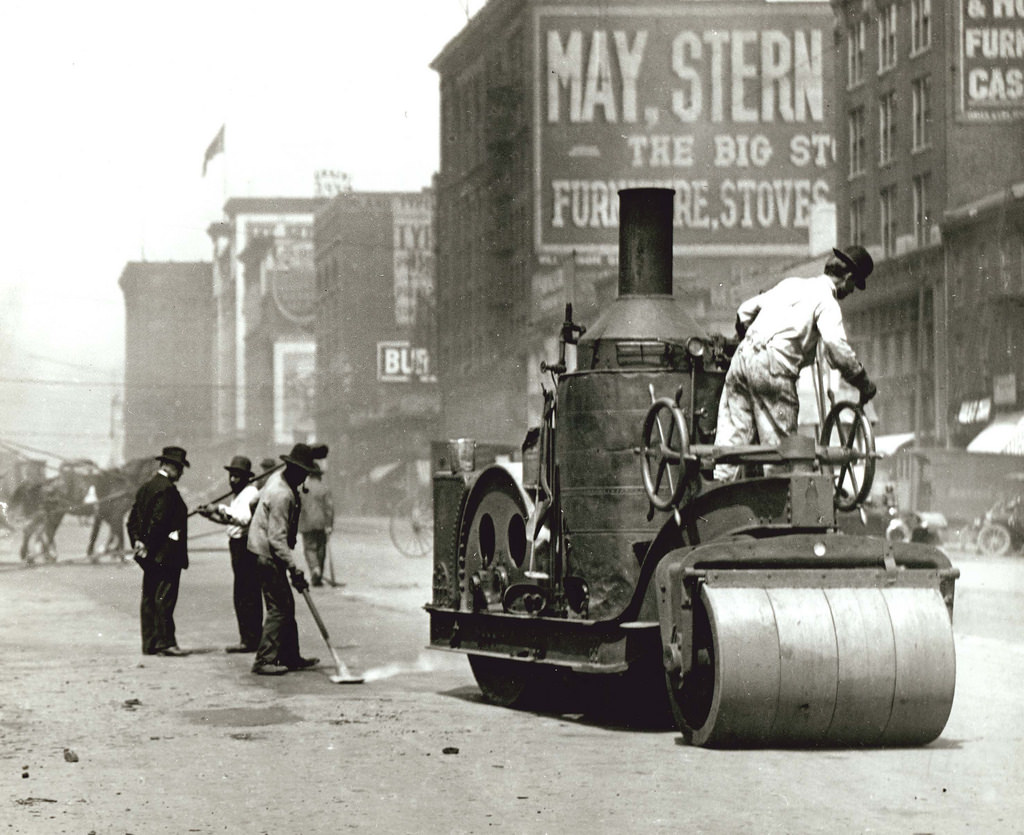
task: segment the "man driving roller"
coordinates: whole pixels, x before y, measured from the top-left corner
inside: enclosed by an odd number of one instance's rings
[[[798,407],[797,382],[799,371],[814,361],[820,339],[830,364],[859,392],[861,405],[869,401],[878,392],[847,340],[839,303],[856,289],[866,290],[866,279],[874,268],[870,254],[858,244],[842,250],[834,248],[821,275],[809,278],[787,277],[768,290],[744,302],[737,310],[736,331],[741,340],[730,365],[719,405],[716,444],[723,447],[750,444],[756,437],[761,444],[776,445],[797,430]],[[734,480],[739,474],[739,465],[718,464],[713,473],[717,480]]]

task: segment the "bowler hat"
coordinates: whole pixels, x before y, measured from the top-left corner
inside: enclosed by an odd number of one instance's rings
[[[265,471],[274,469],[279,466],[280,466],[275,459],[267,457],[263,459],[260,465],[262,470]]]
[[[280,458],[286,462],[293,464],[303,469],[308,473],[319,473],[320,469],[314,460],[313,452],[309,445],[300,442],[295,444],[288,455],[281,455]]]
[[[251,460],[247,457],[241,455],[237,455],[232,458],[230,463],[223,468],[232,473],[238,473],[244,475],[252,475],[251,464]]]
[[[186,450],[177,446],[169,446],[163,448],[162,452],[159,456],[155,456],[157,461],[164,461],[176,464],[181,467],[189,467],[190,465],[186,456]]]
[[[856,286],[861,290],[866,289],[866,278],[872,273],[874,265],[872,257],[864,247],[854,244],[843,250],[833,248],[834,255],[842,261],[852,272],[852,276]]]

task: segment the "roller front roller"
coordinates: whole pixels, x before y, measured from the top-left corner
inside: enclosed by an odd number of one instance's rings
[[[928,744],[942,733],[951,709],[955,686],[955,656],[950,615],[942,589],[943,569],[887,568],[850,567],[729,569],[664,571],[658,580],[690,585],[664,598],[663,635],[669,636],[666,646],[667,681],[676,721],[689,743],[713,747],[748,746],[883,746]],[[955,568],[944,576],[955,577]]]

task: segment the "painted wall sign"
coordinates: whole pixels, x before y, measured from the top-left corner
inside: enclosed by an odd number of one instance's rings
[[[405,341],[377,342],[377,379],[382,382],[394,383],[421,382],[436,382],[436,377],[432,374],[429,349],[421,347],[416,347]]]
[[[1024,0],[959,0],[960,6],[960,73],[960,115],[963,120],[973,122],[1005,121],[1024,117]]]
[[[661,8],[596,5],[538,7],[535,13],[535,138],[538,248],[543,252],[610,250],[617,245],[617,190],[630,186],[667,186],[675,189],[676,254],[737,254],[747,250],[759,253],[806,255],[811,208],[817,201],[830,200],[834,147],[828,101],[832,85],[832,12],[825,3],[769,3],[762,6],[687,3]]]

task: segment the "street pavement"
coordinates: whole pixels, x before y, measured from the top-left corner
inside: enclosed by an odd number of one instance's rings
[[[795,751],[710,751],[686,747],[674,730],[636,731],[596,723],[575,715],[545,715],[499,709],[482,702],[464,657],[427,650],[431,560],[401,556],[389,543],[386,519],[341,519],[331,541],[340,587],[311,590],[344,664],[367,678],[361,685],[333,685],[331,657],[300,597],[297,601],[302,652],[322,658],[318,669],[276,678],[253,677],[250,656],[226,655],[222,648],[237,639],[230,599],[231,574],[222,530],[200,520],[191,531],[192,568],[185,572],[177,615],[179,643],[194,654],[182,659],[141,656],[137,611],[141,573],[134,563],[104,559],[94,566],[81,556],[87,531],[73,520],[60,532],[58,562],[25,568],[17,559],[17,540],[0,540],[0,833],[332,833],[340,831],[415,833],[648,833],[652,831],[708,833],[1007,833],[1023,831],[1024,803],[1020,791],[1024,762],[1020,684],[1024,679],[1024,559],[953,555],[961,571],[955,621],[958,662],[957,692],[947,729],[935,743],[918,749]]]

